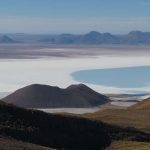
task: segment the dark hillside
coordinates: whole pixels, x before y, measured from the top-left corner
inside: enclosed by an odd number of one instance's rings
[[[58,115],[47,114],[39,111],[28,110],[16,107],[11,105],[5,104],[0,105],[0,135],[6,136],[10,136],[16,139],[44,146],[55,148],[63,148],[71,150],[83,149],[90,150],[94,149],[95,150],[99,150],[109,145],[111,141],[106,131],[105,130],[105,126],[103,123],[92,121],[86,119],[74,117],[66,117]]]
[[[58,87],[56,87],[45,85],[33,84],[35,85],[31,85],[18,90],[17,91],[2,99],[3,101],[19,106],[29,108],[76,108],[80,108],[93,107],[101,105],[106,103],[109,101],[108,97],[105,96],[96,92],[85,85],[82,84],[69,86],[68,88],[64,89],[62,89]]]

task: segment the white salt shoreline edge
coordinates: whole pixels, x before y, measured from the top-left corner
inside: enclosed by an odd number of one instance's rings
[[[68,86],[72,84],[77,84],[80,82],[74,81],[75,80],[71,77],[71,73],[74,72],[81,70],[95,69],[114,68],[126,67],[143,66],[150,66],[150,56],[126,56],[128,57],[120,56],[99,56],[95,57],[73,58],[46,58],[46,57],[39,59],[18,59],[14,60],[8,59],[0,60],[0,68],[1,72],[0,83],[0,92],[7,92],[14,91],[25,86],[36,83],[41,84],[45,84],[53,86],[58,86],[62,88],[66,88]],[[89,84],[85,84],[96,91],[100,93],[112,93],[116,94],[123,93],[143,93],[150,92],[150,87],[137,88],[133,89],[123,89],[112,87],[108,87],[97,85]],[[114,104],[119,106],[121,104],[118,102],[114,103]]]
[[[141,66],[150,66],[150,56],[144,57],[146,56],[125,57],[121,56],[117,57],[113,56],[97,56],[99,57],[83,58],[51,58],[33,59],[29,59],[21,60],[23,59],[15,60],[0,60],[0,73],[1,71],[0,80],[0,92],[7,92],[14,91],[25,86],[36,83],[41,84],[47,84],[53,86],[58,86],[62,88],[65,88],[71,84],[77,84],[80,82],[74,81],[75,80],[71,77],[71,73],[81,70],[99,69],[110,68],[130,67]],[[150,87],[136,88],[119,88],[96,85],[86,83],[86,85],[90,87],[98,92],[103,93],[125,93],[148,92],[150,91]]]

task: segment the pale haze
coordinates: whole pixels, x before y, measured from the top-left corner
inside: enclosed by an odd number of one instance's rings
[[[82,0],[84,1],[78,0],[74,1],[74,0],[42,0],[32,0],[28,1],[20,0],[0,0],[0,21],[1,19],[0,28],[0,33],[54,33],[52,34],[59,33],[85,33],[92,30],[96,30],[100,32],[109,32],[119,34],[123,34],[128,32],[132,30],[136,30],[149,31],[150,29],[150,2],[147,0],[125,0],[127,1],[119,0],[104,0],[106,1],[98,0]]]

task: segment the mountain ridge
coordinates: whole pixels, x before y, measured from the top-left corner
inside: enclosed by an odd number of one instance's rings
[[[15,43],[17,42],[8,36],[6,35],[2,35],[4,36],[0,36],[0,43]]]
[[[79,45],[82,44],[91,45],[110,44],[125,44],[130,45],[143,44],[150,44],[150,32],[145,32],[133,30],[127,34],[121,35],[112,34],[108,32],[103,33],[95,31],[90,31],[89,33],[81,34],[73,34],[67,33],[59,34],[53,35],[55,34],[40,34],[42,35],[34,34],[36,35],[28,34],[9,34],[2,36],[0,39],[3,37],[4,39],[5,40],[0,40],[1,42],[0,43],[12,43],[16,41],[23,42],[28,42],[32,41],[32,42],[36,43],[60,44],[75,44]],[[8,38],[5,38],[6,37]]]
[[[72,85],[64,89],[55,86],[43,85],[37,84],[34,84],[27,86],[18,90],[2,99],[5,102],[14,104],[18,106],[30,108],[77,108],[83,108],[94,107],[107,103],[109,100],[109,98],[103,95],[96,92],[90,88],[82,84],[76,85]]]

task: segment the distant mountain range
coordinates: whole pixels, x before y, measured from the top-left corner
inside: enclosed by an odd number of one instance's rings
[[[76,108],[80,108],[93,107],[101,105],[107,103],[109,100],[109,98],[105,96],[94,91],[88,87],[82,84],[76,85],[72,85],[65,89],[62,89],[58,87],[56,87],[45,85],[33,84],[35,85],[31,85],[18,90],[17,91],[2,99],[4,101],[8,103],[14,104],[18,106],[29,108],[72,108],[72,107]]]
[[[15,40],[14,40],[8,36],[4,35],[0,37],[0,43],[15,43]]]
[[[0,43],[14,43],[15,41],[22,42],[31,42],[40,43],[59,44],[99,44],[150,44],[150,32],[135,31],[131,31],[129,34],[125,35],[115,35],[108,33],[102,33],[94,31],[88,32],[90,33],[80,35],[70,34],[50,35],[52,34],[46,35],[41,35],[23,34],[8,34],[7,36],[5,35],[0,37]]]

